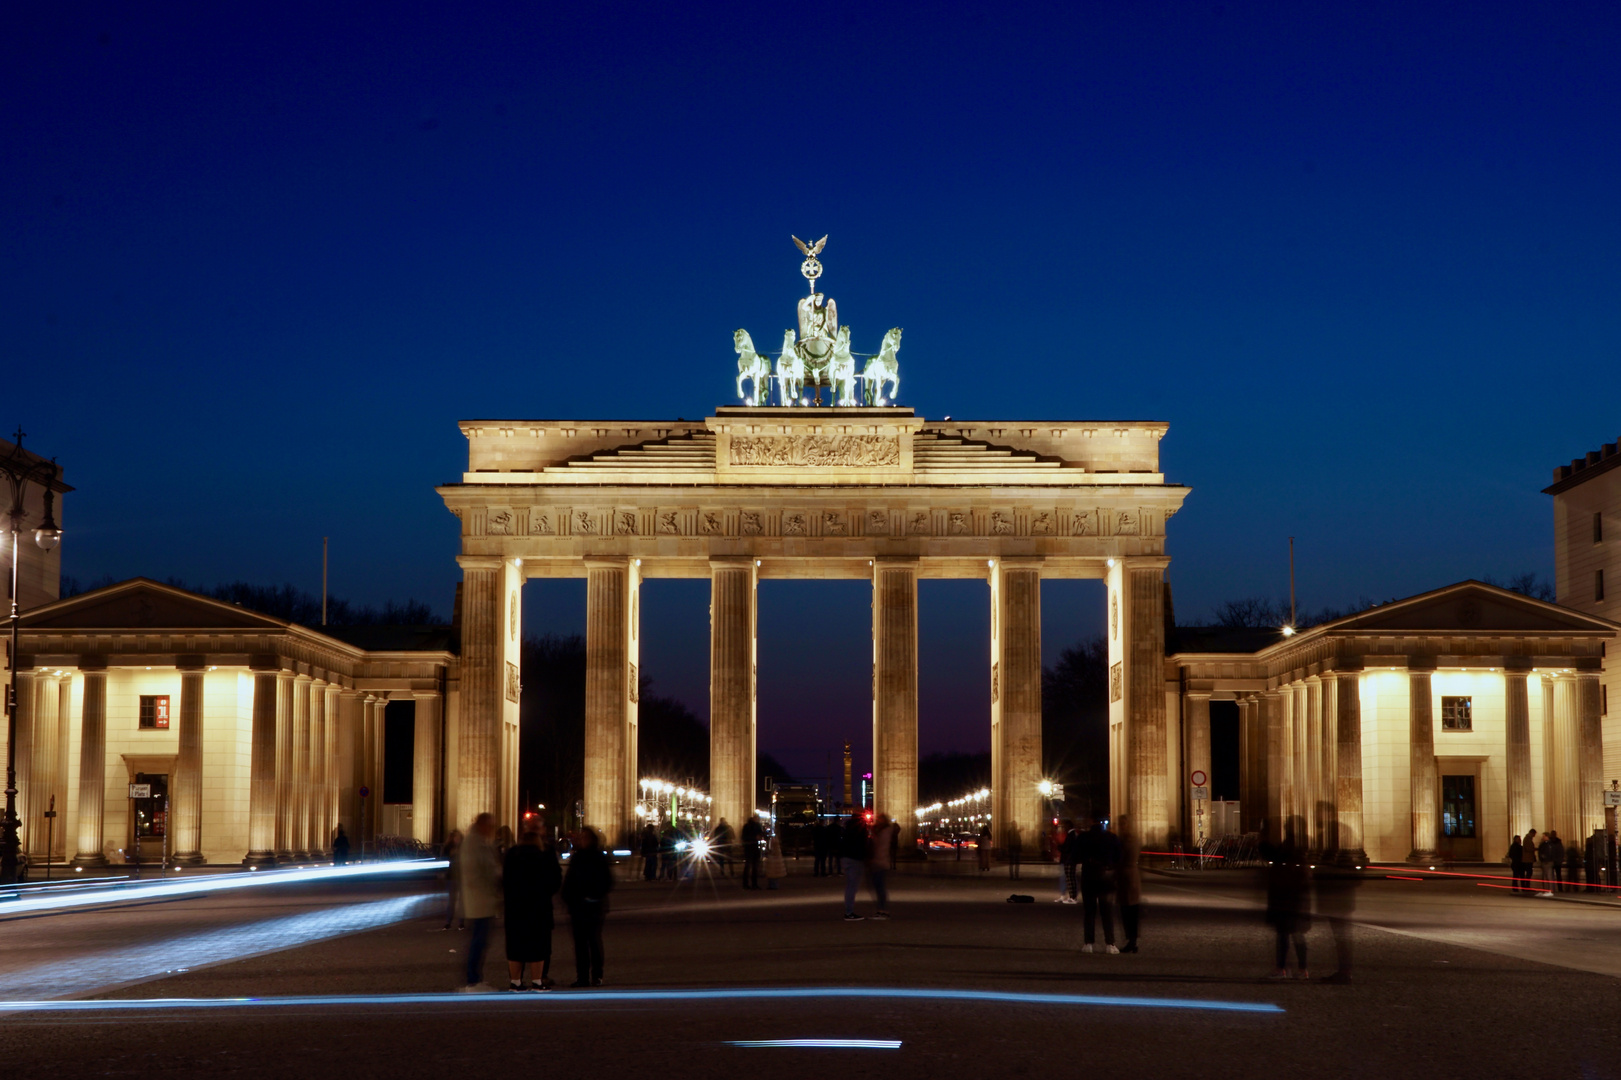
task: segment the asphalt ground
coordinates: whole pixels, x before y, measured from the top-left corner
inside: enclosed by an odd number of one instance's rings
[[[1081,907],[1053,904],[1051,879],[897,877],[890,922],[843,923],[840,881],[794,876],[781,892],[743,893],[734,879],[670,885],[631,882],[616,891],[606,934],[606,987],[544,995],[442,996],[405,1003],[379,1003],[378,996],[447,992],[458,983],[466,935],[436,931],[441,912],[104,990],[103,999],[338,996],[339,1001],[247,1004],[226,1009],[174,1007],[115,1013],[35,1011],[0,1015],[0,1056],[8,1075],[112,1075],[375,1076],[516,1075],[829,1076],[942,1077],[953,1074],[1175,1076],[1621,1076],[1621,996],[1615,976],[1544,962],[1550,956],[1613,956],[1621,913],[1608,906],[1525,899],[1464,880],[1374,880],[1360,890],[1354,983],[1268,982],[1272,943],[1255,895],[1239,874],[1149,876],[1140,955],[1080,954]],[[159,945],[178,925],[131,927],[131,920],[170,919],[145,909],[0,923],[0,971],[24,923],[57,924],[49,948],[67,961],[107,953],[106,924]],[[679,990],[856,987],[878,995],[864,998],[682,998]],[[422,885],[369,885],[363,895],[284,897],[276,903],[337,907],[421,894]],[[808,1038],[899,1040],[895,1050],[737,1047],[730,1042]],[[1333,968],[1329,929],[1320,919],[1310,934],[1314,975]],[[553,937],[560,982],[572,982],[572,952],[565,918]],[[499,930],[486,971],[493,985],[505,983]],[[1198,1007],[1198,1003],[1277,1006],[1281,1012],[1248,1013]],[[905,996],[918,989],[984,996],[941,1000]],[[260,926],[266,912],[249,903],[236,916]],[[1038,898],[1027,906],[1004,902],[1013,887]],[[211,902],[181,901],[167,907],[205,912]],[[997,999],[996,994],[1045,995],[1049,1000]],[[1472,934],[1474,947],[1446,939]]]

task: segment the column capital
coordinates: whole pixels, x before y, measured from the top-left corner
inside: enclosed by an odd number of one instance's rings
[[[874,556],[871,561],[875,568],[882,566],[909,567],[916,568],[921,564],[921,557],[916,555],[888,555],[880,554]]]
[[[182,672],[190,672],[205,671],[208,665],[206,656],[198,654],[177,655],[175,667]]]
[[[107,670],[108,662],[105,655],[93,654],[82,654],[77,659],[77,666],[82,673],[103,673]]]
[[[457,564],[465,571],[470,570],[500,570],[508,560],[496,556],[480,556],[463,554],[456,557]]]
[[[740,555],[724,556],[712,555],[709,559],[711,569],[725,569],[754,568],[759,560],[751,555]]]
[[[294,682],[301,682],[308,683],[313,682],[313,675],[297,672],[293,674]]]
[[[431,690],[411,690],[412,696],[415,700],[436,700],[443,696],[441,692],[435,688]]]
[[[1511,656],[1504,656],[1502,660],[1502,666],[1505,674],[1528,675],[1533,669],[1534,665],[1531,657]]]
[[[258,674],[271,674],[279,672],[283,666],[281,658],[273,654],[254,654],[249,656],[247,665],[250,670]]]
[[[1433,655],[1409,655],[1406,659],[1407,670],[1413,674],[1430,674],[1436,672],[1438,665],[1438,659]]]

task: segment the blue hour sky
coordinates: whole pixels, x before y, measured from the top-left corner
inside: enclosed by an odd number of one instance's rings
[[[1550,469],[1621,434],[1616,378],[1621,276],[1621,38],[1615,5],[1455,3],[931,5],[203,4],[32,6],[12,12],[0,48],[0,421],[67,466],[65,571],[82,579],[139,574],[319,586],[320,537],[332,537],[333,591],[364,603],[416,595],[447,611],[456,578],[454,521],[431,490],[464,466],[461,417],[698,417],[733,398],[733,328],[774,345],[803,286],[788,235],[829,235],[824,283],[863,352],[903,325],[901,401],[927,416],[1168,420],[1164,471],[1194,490],[1169,532],[1177,613],[1192,622],[1228,597],[1287,593],[1287,536],[1297,536],[1301,601],[1309,607],[1399,596],[1464,578],[1551,570]],[[822,644],[846,627],[865,650],[866,597],[858,587],[782,585],[762,596],[762,632],[808,663],[762,674],[763,745],[815,708],[862,731],[866,673]],[[944,584],[926,593],[924,749],[983,745],[981,596]],[[704,714],[703,596],[676,582],[650,592],[649,623],[672,639],[648,671]],[[1096,627],[1096,597],[1081,587],[1047,595],[1049,655]],[[530,588],[529,630],[577,629],[584,598],[553,585]]]

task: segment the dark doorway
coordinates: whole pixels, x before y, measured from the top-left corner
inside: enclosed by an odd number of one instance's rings
[[[1449,860],[1468,861],[1480,861],[1482,848],[1477,821],[1478,809],[1476,795],[1478,788],[1477,774],[1472,772],[1441,775],[1441,854]]]
[[[389,701],[386,706],[384,720],[385,728],[383,802],[408,804],[413,801],[414,763],[415,702],[411,701]]]
[[[1217,801],[1237,801],[1240,797],[1240,757],[1239,710],[1237,701],[1212,700],[1210,705],[1211,777],[1211,798]]]

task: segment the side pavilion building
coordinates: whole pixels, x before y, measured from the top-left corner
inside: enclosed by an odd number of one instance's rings
[[[1271,643],[1257,647],[1255,631],[1177,630],[1178,650],[1168,661],[1168,690],[1178,700],[1188,772],[1212,773],[1211,703],[1237,702],[1242,829],[1278,837],[1286,820],[1296,820],[1311,848],[1381,861],[1500,861],[1514,835],[1554,829],[1569,843],[1584,840],[1605,824],[1600,682],[1605,654],[1621,627],[1608,620],[1471,580],[1335,620],[1288,637],[1271,630]],[[1196,805],[1190,802],[1181,826],[1193,837],[1201,834]]]
[[[16,754],[22,841],[31,863],[70,861],[86,867],[125,862],[141,833],[144,861],[157,861],[165,848],[177,863],[267,865],[322,857],[341,823],[356,847],[391,829],[383,816],[384,712],[390,701],[409,701],[415,710],[409,836],[428,844],[444,835],[444,739],[454,735],[458,694],[455,643],[443,627],[366,648],[329,634],[160,583],[138,578],[36,607],[22,615],[18,664],[19,715]],[[146,798],[129,798],[134,783],[148,785]]]

